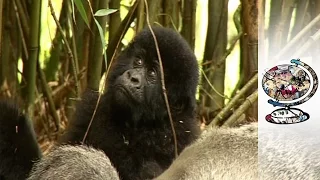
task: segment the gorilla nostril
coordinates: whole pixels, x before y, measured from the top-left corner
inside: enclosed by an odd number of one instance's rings
[[[139,81],[138,77],[131,77],[131,82],[132,82],[136,84],[140,83],[140,79]]]
[[[126,73],[128,79],[131,79],[131,73],[132,72],[128,71]]]
[[[130,81],[131,79],[132,87],[139,89],[141,86],[141,80],[140,75],[136,74],[133,76],[131,76]]]
[[[128,70],[126,74],[126,76],[129,82],[131,87],[138,88],[142,87],[141,86],[141,78],[142,80],[141,76],[143,75],[138,72],[134,70]]]

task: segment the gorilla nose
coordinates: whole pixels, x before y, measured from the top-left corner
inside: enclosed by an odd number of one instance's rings
[[[142,84],[142,79],[141,75],[142,76],[141,72],[138,71],[134,69],[130,70],[128,70],[127,73],[127,77],[129,81],[131,87],[138,88],[140,88]]]

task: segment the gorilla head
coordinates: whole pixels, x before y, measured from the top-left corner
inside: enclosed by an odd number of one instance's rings
[[[108,82],[109,86],[108,91],[114,98],[113,102],[117,104],[118,108],[124,108],[131,112],[134,122],[143,117],[149,117],[149,119],[160,118],[166,113],[165,105],[162,94],[162,88],[159,61],[157,54],[154,40],[149,28],[147,28],[139,33],[130,44],[120,55],[112,68]],[[170,107],[175,110],[192,111],[195,106],[195,98],[196,88],[198,81],[198,65],[195,57],[192,51],[186,42],[175,32],[169,29],[158,27],[152,27],[157,39],[163,65],[165,81]]]

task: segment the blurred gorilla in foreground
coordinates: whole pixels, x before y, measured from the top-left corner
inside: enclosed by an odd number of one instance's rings
[[[93,120],[91,128],[84,143],[104,151],[116,168],[122,180],[142,180],[154,178],[170,166],[175,156],[175,150],[172,130],[163,95],[158,57],[154,39],[150,30],[146,28],[140,32],[119,56],[112,65],[107,81],[107,88],[100,101]],[[188,145],[195,140],[200,129],[196,116],[196,101],[195,96],[198,83],[198,63],[192,50],[180,34],[171,29],[156,26],[152,28],[157,39],[163,65],[165,83],[177,140],[177,144],[179,153]],[[71,120],[65,133],[59,141],[63,144],[79,144],[82,140],[94,112],[99,94],[89,90],[85,93],[77,107],[75,118]]]
[[[320,140],[317,135],[320,131],[320,126],[316,127],[307,126],[303,128],[297,126],[259,127],[259,141],[257,135],[257,123],[243,126],[239,128],[221,129],[207,129],[196,142],[185,149],[166,171],[155,180],[208,180],[217,179],[227,180],[240,179],[251,180],[259,179],[263,180],[316,179],[320,179]]]
[[[119,176],[109,160],[102,151],[94,149],[90,147],[84,146],[74,146],[67,145],[63,146],[57,147],[47,155],[34,165],[30,173],[28,180],[119,180]]]
[[[6,100],[0,100],[0,180],[24,180],[28,175],[35,161],[41,158],[42,154],[36,139],[36,136],[32,126],[32,122],[28,120],[26,116],[20,112],[18,106],[14,103],[10,101]]]
[[[320,179],[320,140],[319,136],[320,128],[320,124],[315,125],[316,122],[309,122],[297,125],[273,125],[259,126],[259,177],[263,180],[274,180],[299,179],[303,180],[308,179],[312,180],[315,179]]]
[[[239,128],[224,128],[214,129],[210,128],[204,131],[201,136],[196,142],[185,148],[183,152],[179,156],[163,174],[156,178],[156,180],[232,180],[240,179],[251,180],[258,179],[258,148],[257,125],[258,124],[254,123],[249,125],[245,125]]]

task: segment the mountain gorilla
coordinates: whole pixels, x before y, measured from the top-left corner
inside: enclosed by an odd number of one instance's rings
[[[29,172],[32,167],[34,161],[41,158],[41,151],[37,143],[36,137],[31,123],[27,121],[29,121],[19,110],[17,105],[9,101],[1,100],[0,103],[0,180],[22,180],[27,177]]]
[[[229,128],[209,129],[204,131],[196,142],[185,148],[179,156],[163,174],[156,178],[156,180],[222,180],[245,179],[251,180],[258,179],[258,131],[257,122],[249,125],[245,125],[239,128]]]
[[[174,142],[170,123],[163,95],[158,58],[154,40],[150,31],[148,27],[138,34],[125,50],[121,53],[113,65],[107,80],[107,88],[105,94],[103,94],[95,115],[91,128],[84,143],[104,151],[116,168],[123,180],[130,180],[149,179],[157,176],[170,165],[174,157]],[[196,101],[195,97],[198,80],[198,64],[195,56],[185,40],[176,32],[167,28],[153,27],[158,43],[164,70],[164,78],[174,126],[176,132],[179,152],[196,138],[199,131],[199,126],[195,116]],[[82,140],[94,111],[97,100],[98,94],[89,90],[83,97],[77,108],[75,118],[70,122],[65,135],[61,138],[60,143],[77,144]]]
[[[119,180],[119,176],[109,160],[104,153],[91,147],[83,146],[75,146],[65,145],[56,147],[47,155],[42,158],[39,162],[35,163],[29,176],[28,180],[68,180]]]

